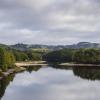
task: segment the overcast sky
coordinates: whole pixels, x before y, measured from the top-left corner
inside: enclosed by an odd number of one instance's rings
[[[69,44],[76,43],[81,41],[85,41],[96,42],[100,43],[100,0],[0,0],[0,43],[12,44],[16,43],[20,43],[39,44]]]

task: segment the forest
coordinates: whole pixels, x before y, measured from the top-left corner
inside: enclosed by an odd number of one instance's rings
[[[15,66],[15,62],[28,61],[37,61],[40,60],[38,61],[42,60],[42,55],[45,53],[38,51],[29,50],[25,51],[22,51],[14,49],[12,49],[0,48],[0,70],[5,71],[6,71],[11,68],[14,68]]]
[[[92,49],[86,48],[82,49],[64,49],[57,51],[53,51],[48,53],[43,56],[43,59],[49,62],[61,62],[59,63],[64,62],[71,62],[75,63],[88,64],[100,64],[100,49],[98,49],[92,48],[94,49],[90,48]]]
[[[65,62],[72,63],[87,64],[100,64],[100,49],[90,48],[92,49],[87,48],[81,49],[64,49],[51,51],[47,52],[43,52],[42,50],[42,52],[38,50],[34,50],[30,49],[25,51],[22,51],[14,49],[5,48],[1,47],[0,50],[0,70],[2,71],[6,71],[11,68],[15,67],[15,62],[19,62],[24,61],[26,62],[31,61],[47,61],[49,64],[49,62],[53,63],[58,62],[56,63],[61,63]]]

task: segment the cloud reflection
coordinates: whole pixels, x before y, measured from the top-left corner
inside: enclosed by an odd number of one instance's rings
[[[100,100],[100,96],[99,94],[100,90],[99,86],[100,82],[98,81],[92,81],[84,80],[75,76],[74,75],[72,71],[73,70],[66,70],[56,69],[49,67],[45,68],[42,68],[36,72],[34,71],[30,74],[29,72],[25,72],[20,74],[17,74],[13,82],[9,85],[3,98],[1,99],[4,100],[38,100],[90,100]]]

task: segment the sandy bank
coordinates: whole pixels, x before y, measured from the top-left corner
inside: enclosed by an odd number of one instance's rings
[[[77,64],[73,63],[75,64],[71,63],[62,63],[58,65],[70,66],[81,66],[79,67],[83,66],[90,67],[96,66],[94,67],[100,67],[100,64]]]
[[[25,66],[23,67],[28,66],[33,66],[42,65],[40,66],[45,65],[49,65],[44,61],[35,61],[31,62],[18,62],[14,64],[18,67],[19,67],[23,66],[21,67]]]

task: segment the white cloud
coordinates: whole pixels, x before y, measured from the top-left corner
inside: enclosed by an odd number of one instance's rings
[[[35,43],[40,44],[38,43],[47,44],[63,44],[72,43],[80,41],[89,41],[94,42],[92,41],[99,42],[99,39],[96,39],[100,37],[99,31],[100,32],[100,6],[100,1],[98,0],[27,0],[1,0],[0,3],[0,42],[5,43],[16,43],[20,42],[31,43]],[[13,39],[15,36],[16,40]],[[96,36],[93,35],[97,34],[96,35]],[[55,39],[53,38],[56,37]]]

